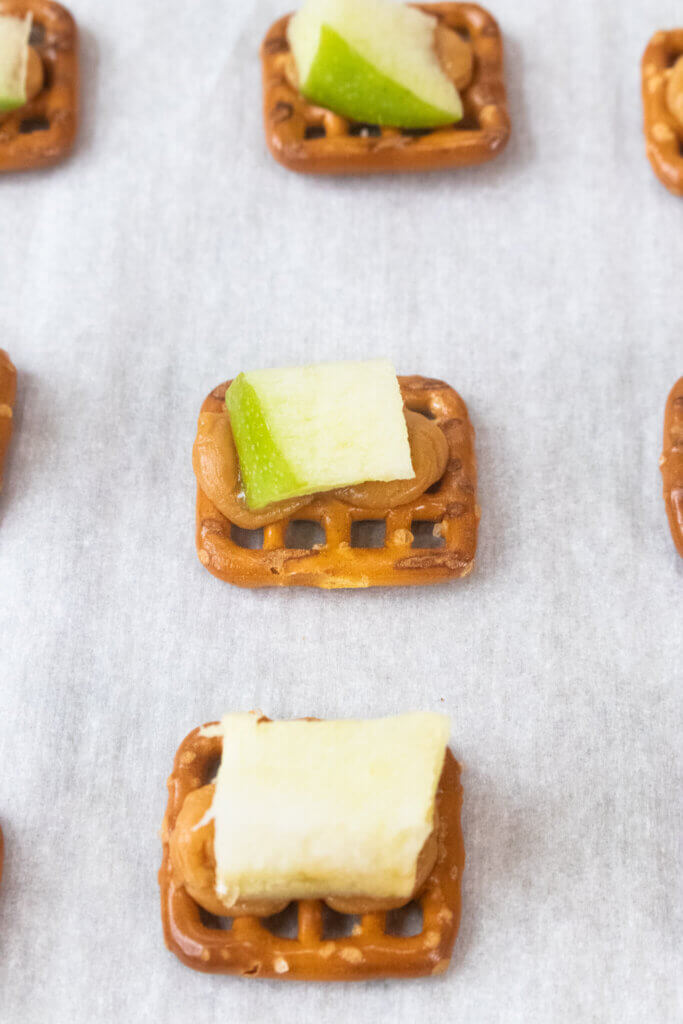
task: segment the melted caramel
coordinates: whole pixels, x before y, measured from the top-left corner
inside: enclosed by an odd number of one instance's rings
[[[314,494],[274,502],[259,510],[249,510],[244,499],[239,473],[239,464],[228,413],[205,412],[200,415],[193,450],[193,468],[201,489],[227,519],[245,529],[256,529],[290,516],[314,500]],[[415,478],[386,482],[369,482],[338,489],[330,493],[344,501],[367,509],[390,509],[416,499],[443,475],[448,461],[449,453],[446,437],[436,424],[418,412],[404,410]]]
[[[28,52],[28,59],[26,77],[26,90],[27,102],[29,102],[37,96],[42,90],[44,83],[44,68],[42,60],[36,49],[30,45]]]
[[[474,57],[471,45],[455,31],[447,27],[443,23],[439,23],[435,29],[434,48],[438,59],[443,71],[449,77],[460,92],[467,88],[472,80],[474,68]]]
[[[405,410],[412,461],[415,478],[385,482],[367,482],[336,490],[335,495],[344,501],[368,509],[392,508],[409,502],[417,498],[444,475],[449,456],[448,442],[442,430],[431,420],[419,413],[409,410]]]
[[[256,529],[287,517],[311,502],[314,495],[308,495],[272,503],[261,509],[250,511],[243,496],[237,455],[228,414],[224,412],[220,413],[204,412],[199,417],[197,433],[193,449],[193,468],[201,489],[227,519],[245,529]]]
[[[278,913],[286,907],[288,901],[263,899],[236,903],[229,908],[224,905],[215,892],[214,819],[197,827],[210,808],[214,793],[214,784],[208,784],[187,794],[169,841],[169,853],[177,883],[183,885],[191,897],[206,910],[217,916],[225,916],[228,909],[233,916],[252,914],[256,916],[268,916]]]

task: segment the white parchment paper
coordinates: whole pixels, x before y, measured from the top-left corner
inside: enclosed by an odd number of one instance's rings
[[[676,0],[625,0],[621,3],[495,0],[504,35],[514,137],[504,157],[484,168],[428,176],[346,180],[310,179],[285,172],[267,155],[261,126],[259,40],[284,7],[275,1],[72,0],[82,30],[83,119],[78,150],[63,167],[0,179],[0,339],[20,371],[16,426],[0,508],[0,818],[7,843],[0,900],[0,1018],[4,1023],[396,1021],[665,1024],[681,1019],[681,699],[683,566],[667,533],[658,468],[665,395],[683,369],[683,205],[657,183],[644,156],[638,60],[651,33],[683,22]],[[462,926],[450,970],[443,978],[328,987],[201,976],[181,966],[163,946],[156,879],[167,776],[176,747],[191,727],[229,710],[256,707],[274,716],[370,716],[417,708],[450,713],[453,748],[464,764],[466,864]],[[219,583],[201,567],[194,550],[194,486],[190,456],[197,410],[208,389],[243,368],[378,355],[391,357],[399,371],[445,378],[464,395],[476,428],[482,516],[477,568],[469,580],[431,589],[353,592],[247,592]]]

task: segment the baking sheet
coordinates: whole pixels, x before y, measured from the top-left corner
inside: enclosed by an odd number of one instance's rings
[[[284,7],[276,2],[73,1],[82,32],[83,126],[74,159],[52,171],[1,178],[0,332],[20,372],[16,427],[0,509],[0,816],[6,839],[5,875],[0,892],[0,1018],[3,1022],[160,1021],[305,1021],[652,1022],[681,1020],[681,698],[683,566],[668,536],[657,468],[665,395],[683,369],[683,205],[657,183],[643,155],[638,60],[653,30],[682,22],[675,0],[629,0],[620,5],[497,0],[494,10],[504,31],[514,136],[505,155],[485,168],[419,177],[335,180],[297,178],[277,166],[266,153],[260,118],[259,40]],[[443,978],[330,987],[198,976],[180,965],[163,947],[156,880],[167,776],[177,744],[193,726],[229,710],[256,707],[273,716],[371,716],[414,708],[444,710],[452,716],[452,747],[464,764],[466,855],[463,922],[450,970]],[[212,579],[195,557],[191,446],[198,407],[210,388],[242,368],[388,355],[400,371],[445,378],[465,396],[476,429],[482,517],[477,567],[469,580],[431,589],[353,592],[244,592]]]

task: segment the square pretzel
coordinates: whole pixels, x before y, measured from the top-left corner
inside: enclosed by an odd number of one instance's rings
[[[510,127],[503,73],[503,44],[498,24],[488,12],[476,4],[447,2],[414,5],[467,38],[474,52],[474,72],[472,81],[462,93],[464,117],[458,124],[431,130],[408,130],[359,124],[341,117],[306,100],[288,81],[285,68],[291,56],[286,30],[291,15],[282,18],[273,25],[264,39],[261,50],[263,76],[264,120],[267,143],[274,158],[291,170],[310,173],[332,174],[430,170],[484,163],[499,154],[508,142]]]
[[[683,129],[668,107],[666,96],[668,71],[683,54],[683,29],[657,32],[649,42],[642,59],[642,86],[644,110],[644,125],[647,155],[658,178],[674,195],[683,196]]]
[[[667,400],[664,421],[663,448],[660,464],[662,474],[664,499],[672,536],[679,554],[683,557],[683,376],[673,386]]]
[[[323,901],[316,899],[297,900],[297,938],[285,938],[269,930],[263,920],[253,916],[235,917],[229,930],[199,906],[173,876],[168,842],[187,794],[213,781],[221,759],[222,737],[204,736],[199,728],[192,731],[179,746],[168,782],[169,796],[162,829],[163,858],[159,874],[163,931],[167,947],[186,965],[203,972],[296,980],[361,980],[382,977],[414,977],[443,973],[447,967],[459,926],[461,907],[461,879],[465,858],[460,819],[462,796],[459,764],[448,748],[436,795],[439,853],[434,867],[417,899],[422,909],[423,925],[420,934],[404,936],[387,932],[386,913],[365,913],[351,935],[333,939],[324,937]]]
[[[51,0],[0,0],[0,14],[23,18],[30,12],[33,16],[33,25],[29,42],[39,53],[43,64],[45,80],[42,90],[35,98],[13,112],[0,115],[0,171],[16,171],[52,165],[65,157],[73,147],[78,125],[78,74],[77,29],[70,12]]]
[[[476,463],[474,451],[474,434],[463,399],[444,382],[416,376],[398,378],[405,407],[432,417],[445,434],[449,449],[449,460],[443,478],[415,500],[387,510],[368,510],[323,493],[292,515],[263,528],[263,546],[255,550],[236,543],[234,527],[198,486],[196,516],[196,545],[200,561],[214,576],[242,587],[291,586],[311,586],[328,589],[437,583],[471,573],[476,549],[479,509],[476,503]],[[315,522],[325,531],[325,543],[308,549],[286,547],[287,526],[294,521]],[[353,524],[368,521],[385,523],[384,546],[376,548],[351,546]],[[443,546],[435,548],[414,546],[413,523],[430,523]],[[201,412],[223,412],[226,391],[230,381],[218,386],[203,403]]]

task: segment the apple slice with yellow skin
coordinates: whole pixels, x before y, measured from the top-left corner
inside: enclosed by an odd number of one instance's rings
[[[23,19],[10,16],[0,15],[0,113],[10,112],[24,105],[27,101],[26,83],[29,54],[29,40],[32,19],[30,15]]]
[[[288,38],[297,69],[300,91],[309,100],[355,121],[413,129],[426,129],[452,124],[463,117],[462,102],[455,86],[440,64],[435,47],[436,19],[416,9],[387,0],[305,0],[304,5],[291,19],[288,26]]]
[[[240,473],[247,506],[254,510],[276,501],[329,490],[369,480],[387,481],[414,477],[403,404],[395,370],[387,360],[372,360],[364,362],[344,362],[295,368],[263,370],[240,374],[226,391],[226,403],[239,460]]]

